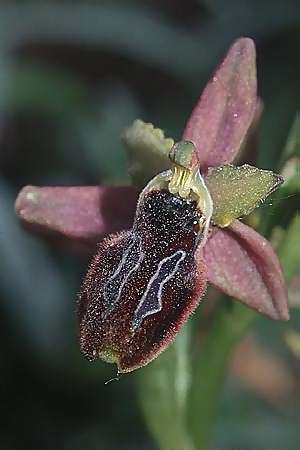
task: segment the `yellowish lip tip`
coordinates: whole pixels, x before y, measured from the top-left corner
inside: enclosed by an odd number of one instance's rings
[[[118,363],[118,355],[116,351],[112,349],[106,349],[100,352],[99,351],[99,356],[104,362],[111,363]]]

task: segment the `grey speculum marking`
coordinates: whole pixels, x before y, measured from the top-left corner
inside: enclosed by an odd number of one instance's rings
[[[129,244],[128,248],[124,251],[120,262],[116,269],[110,277],[104,286],[103,292],[106,308],[103,314],[103,318],[106,318],[108,314],[112,312],[115,306],[119,300],[121,296],[123,288],[127,281],[129,277],[138,267],[140,263],[143,258],[143,254],[141,250],[140,238],[135,237],[133,241]]]
[[[160,311],[162,308],[162,293],[164,285],[173,278],[179,268],[181,262],[186,258],[186,251],[179,250],[172,255],[163,259],[159,264],[157,270],[150,280],[135,312],[133,323],[133,329],[136,330],[141,324],[145,317],[146,317]]]

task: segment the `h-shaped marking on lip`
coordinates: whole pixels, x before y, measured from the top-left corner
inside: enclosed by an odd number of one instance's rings
[[[106,282],[103,289],[103,295],[106,305],[106,309],[103,314],[103,319],[105,319],[113,310],[115,306],[118,302],[121,296],[123,288],[131,274],[138,268],[141,262],[144,257],[141,247],[141,242],[139,237],[134,236],[133,240],[129,246],[123,254],[120,262],[116,269]]]
[[[152,276],[142,297],[135,311],[132,327],[134,331],[139,327],[144,319],[148,316],[161,311],[162,307],[162,291],[165,284],[173,278],[177,271],[181,263],[186,258],[186,252],[182,250],[178,250],[172,255],[161,260],[154,275]]]

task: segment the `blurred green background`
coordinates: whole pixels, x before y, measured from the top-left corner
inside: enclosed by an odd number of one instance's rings
[[[118,382],[103,384],[116,373],[112,367],[103,363],[89,364],[80,354],[77,339],[76,298],[87,263],[86,259],[31,236],[21,229],[14,214],[13,203],[19,190],[24,184],[57,185],[112,183],[128,183],[125,154],[119,140],[121,130],[137,117],[163,128],[168,136],[179,138],[190,111],[214,68],[233,40],[240,36],[251,36],[257,44],[259,89],[265,108],[260,129],[258,166],[276,170],[279,157],[300,104],[300,0],[202,0],[28,1],[1,1],[0,8],[0,292],[1,299],[0,420],[0,450],[38,449],[75,450],[152,449],[157,448],[148,432],[140,411],[135,386],[136,374],[125,376]],[[237,353],[226,385],[212,447],[222,450],[300,449],[299,415],[300,411],[300,354],[291,343],[293,330],[300,330],[300,313],[295,308],[290,324],[277,324],[262,318],[258,320],[254,336],[245,341]]]

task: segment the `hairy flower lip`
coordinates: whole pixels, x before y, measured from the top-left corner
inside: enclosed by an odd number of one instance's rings
[[[194,223],[198,213],[196,203],[182,200],[180,208],[171,193],[165,189],[146,192],[140,200],[132,230],[118,235],[112,235],[101,243],[96,254],[91,263],[81,291],[78,311],[80,328],[80,343],[82,352],[91,361],[97,355],[110,355],[114,348],[114,359],[121,373],[129,372],[147,364],[155,358],[174,340],[175,336],[198,305],[206,287],[206,277],[205,266],[201,261],[196,265],[194,257],[198,226]]]

